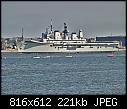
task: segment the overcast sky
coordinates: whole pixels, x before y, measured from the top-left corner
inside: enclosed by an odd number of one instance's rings
[[[109,35],[120,35],[125,35],[126,17],[125,13],[126,13],[125,9],[126,7],[125,2],[115,2],[117,1],[109,2],[104,1],[100,2],[97,2],[77,1],[69,1],[71,2],[64,1],[60,2],[56,1],[51,1],[45,2],[47,1],[31,2],[32,1],[27,2],[23,1],[17,2],[12,1],[12,2],[3,1],[2,4],[2,21],[1,19],[2,25],[2,37],[12,37],[21,36],[21,29],[23,26],[24,30],[24,37],[37,37],[41,36],[41,32],[45,32],[46,27],[48,27],[52,18],[53,22],[54,29],[62,31],[63,29],[63,23],[66,22],[68,26],[70,33],[73,32],[78,32],[79,29],[83,29],[83,30],[86,35],[86,37],[91,37]]]

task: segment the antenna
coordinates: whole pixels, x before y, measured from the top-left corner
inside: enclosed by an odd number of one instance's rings
[[[52,18],[51,20],[51,25],[50,23],[51,30],[51,34],[52,32],[52,27],[53,29],[52,24]]]
[[[68,33],[70,32],[68,32],[66,23],[64,21],[64,32],[63,30],[64,36],[64,38],[65,40],[67,35],[68,37]]]
[[[48,29],[50,28],[46,28],[46,34],[48,34]]]
[[[23,27],[22,30],[22,41],[24,37],[23,36]]]

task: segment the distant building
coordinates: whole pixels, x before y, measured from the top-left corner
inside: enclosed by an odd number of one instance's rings
[[[86,41],[89,42],[95,42],[97,40],[94,38],[86,38]]]
[[[1,41],[1,49],[4,50],[9,49],[7,48],[15,49],[16,47],[16,40],[12,38],[2,38]]]
[[[122,46],[126,46],[126,37],[124,36],[108,36],[102,37],[98,36],[100,37],[96,37],[96,41],[119,41],[121,45],[122,42]]]

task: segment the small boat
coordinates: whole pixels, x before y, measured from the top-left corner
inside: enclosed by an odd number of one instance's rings
[[[64,56],[67,57],[73,57],[71,56]]]
[[[50,58],[52,56],[46,56],[43,58]]]
[[[108,55],[106,56],[108,57],[114,57],[116,55],[113,53]]]
[[[34,56],[36,57],[32,57],[35,58],[41,58],[38,56]]]

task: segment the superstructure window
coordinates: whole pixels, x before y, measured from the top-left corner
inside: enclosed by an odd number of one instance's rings
[[[89,48],[93,48],[91,45]]]
[[[81,45],[79,45],[78,48],[81,48]]]

